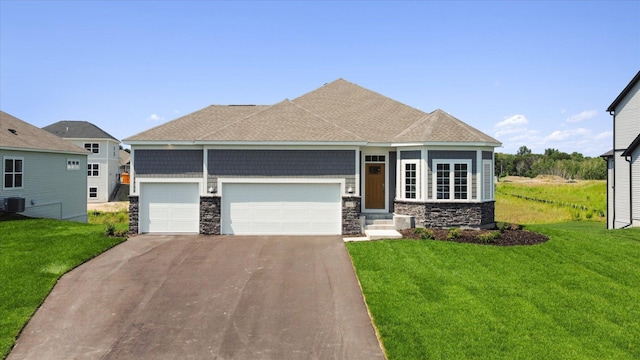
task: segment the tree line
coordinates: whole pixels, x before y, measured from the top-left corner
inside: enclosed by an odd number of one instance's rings
[[[566,179],[597,180],[602,180],[606,179],[607,173],[607,164],[602,158],[596,157],[585,157],[576,151],[570,154],[551,148],[545,150],[544,154],[534,154],[525,146],[521,146],[515,155],[511,154],[496,153],[495,158],[495,173],[497,177],[512,176],[520,176],[533,178],[539,175],[552,175],[559,176]]]

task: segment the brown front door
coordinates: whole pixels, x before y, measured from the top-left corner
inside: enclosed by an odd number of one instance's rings
[[[385,209],[385,165],[378,163],[371,163],[366,165],[365,174],[365,209]]]

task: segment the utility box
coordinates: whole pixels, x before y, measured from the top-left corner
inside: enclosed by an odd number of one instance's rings
[[[9,198],[5,198],[4,201],[4,208],[5,212],[15,213],[20,212],[24,212],[25,210],[25,198],[19,197],[11,197]]]

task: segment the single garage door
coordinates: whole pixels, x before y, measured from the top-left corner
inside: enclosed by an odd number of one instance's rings
[[[229,183],[222,185],[221,233],[226,234],[251,235],[334,235],[341,234],[341,185],[333,183],[309,184],[290,183],[282,184]]]
[[[140,191],[140,219],[139,221],[141,232],[146,233],[199,233],[199,185],[196,183],[142,183]]]

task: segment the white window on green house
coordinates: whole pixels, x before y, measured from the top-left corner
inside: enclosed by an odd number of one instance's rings
[[[80,160],[74,159],[67,159],[67,170],[80,170]]]
[[[23,187],[23,158],[5,157],[3,163],[3,188],[10,189],[17,189]]]
[[[99,176],[99,164],[89,163],[87,166],[88,169],[87,174],[90,177],[95,177]]]
[[[434,191],[438,200],[448,200],[457,201],[469,199],[471,180],[471,176],[470,172],[471,168],[471,160],[451,160],[449,161],[434,161],[435,167],[435,176]]]

